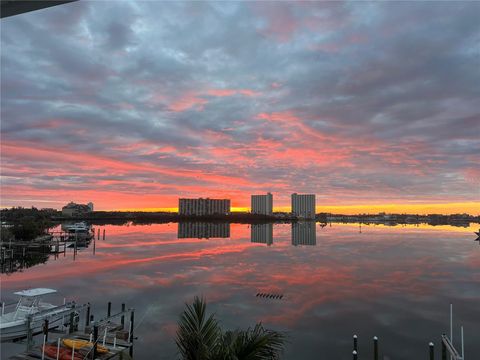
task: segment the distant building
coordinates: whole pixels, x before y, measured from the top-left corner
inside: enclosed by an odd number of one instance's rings
[[[272,215],[273,209],[273,198],[271,193],[267,193],[266,195],[251,195],[251,213],[253,214],[268,215]]]
[[[75,217],[76,216],[81,216],[89,213],[93,211],[93,203],[90,203],[87,205],[83,204],[79,204],[72,202],[71,202],[62,208],[62,215],[65,216]]]
[[[179,201],[179,215],[193,215],[197,216],[214,215],[225,215],[230,213],[230,199],[211,199],[207,198],[189,199],[184,199],[180,198]]]
[[[291,204],[292,214],[300,218],[310,219],[314,219],[316,210],[315,198],[315,194],[297,194],[295,193],[291,195]]]
[[[273,244],[273,225],[272,223],[269,223],[265,224],[252,224],[251,227],[251,242],[254,243],[261,243],[269,245]]]
[[[307,221],[305,222],[296,222],[292,223],[292,245],[296,246],[299,245],[316,245],[316,223],[313,221]]]
[[[200,239],[205,238],[226,238],[230,237],[230,223],[217,223],[195,222],[178,222],[178,229],[177,238],[198,238]]]

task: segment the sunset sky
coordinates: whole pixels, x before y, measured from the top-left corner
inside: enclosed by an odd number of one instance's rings
[[[179,197],[230,197],[235,208],[249,207],[251,193],[273,192],[275,207],[288,207],[291,193],[316,193],[318,209],[339,212],[427,212],[480,214],[480,2],[313,2],[303,3],[234,2],[82,1],[1,19],[1,206],[29,206],[59,208],[69,201],[94,203],[97,210],[175,208]]]

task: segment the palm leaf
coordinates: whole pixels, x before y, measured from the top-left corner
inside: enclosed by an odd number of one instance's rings
[[[206,305],[204,300],[197,297],[196,296],[192,305],[186,304],[186,308],[181,315],[176,336],[176,343],[181,355],[184,360],[208,360],[217,343],[218,338],[221,333],[219,326],[213,315],[206,318]]]

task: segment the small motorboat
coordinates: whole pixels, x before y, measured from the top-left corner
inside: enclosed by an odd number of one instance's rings
[[[77,222],[79,223],[70,224],[66,224],[62,225],[62,229],[68,234],[68,240],[73,241],[78,241],[76,240],[84,241],[92,239],[91,228],[86,222]]]
[[[63,318],[71,312],[74,305],[71,303],[59,306],[54,305],[46,302],[41,301],[41,297],[47,295],[56,293],[57,291],[53,289],[43,288],[36,288],[17,292],[13,294],[20,296],[19,300],[14,311],[6,313],[0,316],[0,339],[2,342],[24,338],[27,336],[29,324],[32,334],[37,334],[42,332],[44,322],[47,318],[49,322],[49,329],[53,329],[61,325]]]

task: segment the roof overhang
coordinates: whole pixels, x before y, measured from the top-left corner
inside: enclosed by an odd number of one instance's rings
[[[0,18],[8,17],[28,12],[42,9],[75,1],[79,0],[60,0],[56,1],[48,0],[1,0],[0,3]]]

